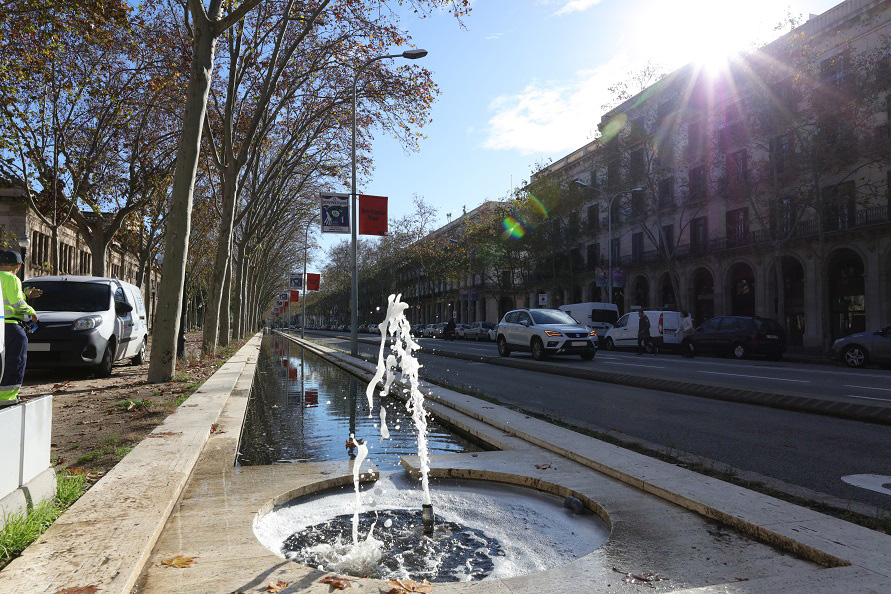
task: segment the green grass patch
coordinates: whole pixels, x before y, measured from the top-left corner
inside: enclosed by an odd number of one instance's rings
[[[180,371],[175,373],[171,381],[177,382],[181,382],[182,383],[192,381],[193,379],[192,375],[188,373]]]
[[[75,465],[79,466],[93,461],[98,458],[102,456],[106,453],[104,449],[98,449],[100,450],[95,450],[78,458],[75,463]]]
[[[25,514],[8,514],[4,527],[0,532],[0,569],[17,557],[33,542],[69,507],[85,492],[84,474],[70,474],[65,470],[57,476],[57,488],[55,498],[38,504]]]
[[[124,446],[115,448],[113,453],[115,457],[122,458],[128,454],[132,450],[134,446],[129,444],[128,446]]]

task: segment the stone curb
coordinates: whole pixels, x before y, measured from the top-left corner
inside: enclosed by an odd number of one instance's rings
[[[692,396],[817,414],[879,424],[891,425],[891,407],[886,407],[840,402],[792,394],[741,389],[718,385],[687,382],[588,369],[577,369],[543,363],[503,357],[489,357],[431,349],[423,346],[420,353],[546,373],[587,380],[678,393]]]
[[[19,557],[0,572],[0,592],[31,594],[94,586],[105,592],[127,593],[131,591],[186,484],[211,433],[212,425],[217,422],[230,395],[245,371],[254,372],[249,362],[256,361],[261,339],[258,333],[205,381],[196,392],[104,476]]]

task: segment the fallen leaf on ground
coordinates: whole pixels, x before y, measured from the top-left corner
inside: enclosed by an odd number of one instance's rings
[[[389,594],[405,594],[418,593],[427,594],[433,591],[433,586],[428,581],[418,582],[409,579],[405,580],[389,580],[387,584],[394,587],[386,593]]]
[[[625,572],[614,567],[613,566],[613,571],[623,574],[623,581],[630,584],[640,584],[645,585],[651,588],[655,588],[652,582],[666,581],[670,579],[653,573],[636,574],[629,572]]]
[[[270,582],[264,592],[271,593],[275,593],[279,592],[285,588],[290,584],[284,581],[279,580],[275,582]]]
[[[191,566],[195,559],[191,557],[185,557],[181,555],[176,556],[168,559],[163,559],[161,562],[162,565],[171,567],[180,568],[187,568]]]
[[[536,464],[535,467],[537,469],[544,470],[542,469],[547,469],[551,467],[551,464],[547,463],[545,464]]]
[[[343,590],[347,588],[351,587],[351,582],[346,578],[334,576],[327,576],[318,581],[321,583],[330,585],[333,589],[338,590]]]
[[[210,433],[213,434],[217,434],[224,433],[224,431],[220,428],[218,423],[212,423]]]
[[[92,594],[100,590],[96,585],[89,585],[87,586],[71,587],[60,590],[55,594]]]

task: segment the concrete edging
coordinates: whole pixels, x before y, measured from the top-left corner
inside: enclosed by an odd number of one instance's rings
[[[19,557],[0,572],[0,592],[28,594],[59,591],[64,588],[98,586],[104,592],[130,592],[179,498],[230,395],[245,372],[252,373],[260,345],[260,335],[256,334],[206,381],[190,398],[168,417],[104,476]]]

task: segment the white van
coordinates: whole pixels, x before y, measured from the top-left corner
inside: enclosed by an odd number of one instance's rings
[[[118,360],[130,358],[134,364],[142,364],[146,358],[147,318],[144,303],[138,287],[117,279],[85,276],[48,276],[29,279],[23,283],[23,288],[36,287],[44,293],[27,301],[38,313],[40,328],[29,336],[27,365],[34,368],[59,367],[92,367],[99,377],[111,376],[113,363]]]
[[[650,333],[657,347],[661,348],[680,344],[682,336],[675,335],[680,323],[680,313],[676,311],[662,310],[645,310],[644,312],[650,321]],[[639,323],[639,310],[633,310],[620,318],[612,329],[607,332],[604,344],[609,351],[615,348],[637,348],[637,339]]]
[[[614,325],[619,317],[618,305],[604,302],[585,302],[560,306],[559,309],[573,317],[576,321],[597,331],[598,336],[604,336]]]

